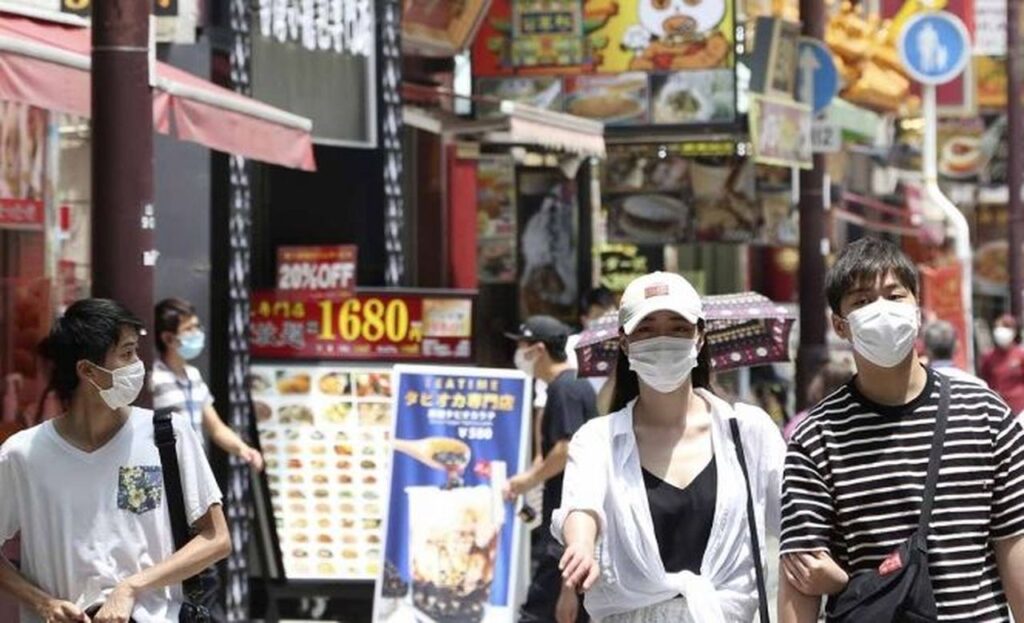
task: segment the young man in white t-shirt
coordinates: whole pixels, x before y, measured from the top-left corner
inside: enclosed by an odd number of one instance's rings
[[[74,303],[56,323],[39,350],[53,364],[51,385],[66,406],[66,414],[12,436],[0,449],[0,544],[21,531],[22,567],[19,571],[0,556],[0,589],[22,602],[21,621],[52,623],[91,621],[95,623],[176,621],[183,601],[181,582],[227,556],[231,547],[219,489],[203,453],[201,441],[184,417],[175,415],[173,423],[186,515],[195,538],[175,553],[151,411],[131,407],[145,383],[145,368],[137,352],[143,324],[119,303],[103,299],[87,299]],[[84,612],[100,606],[91,619]]]

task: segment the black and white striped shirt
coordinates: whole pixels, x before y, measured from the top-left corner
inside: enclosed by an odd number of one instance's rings
[[[939,398],[937,374],[929,369],[927,385],[919,397],[903,407],[886,407],[870,402],[850,382],[815,407],[791,438],[784,474],[782,513],[782,553],[827,549],[847,571],[877,569],[884,559],[913,533],[918,523]],[[996,393],[956,378],[951,380],[951,397],[946,436],[929,535],[929,566],[941,620],[977,623],[1009,621],[1007,602],[998,572],[992,541],[1024,534],[1024,429]]]

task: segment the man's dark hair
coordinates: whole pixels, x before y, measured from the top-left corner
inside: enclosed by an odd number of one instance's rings
[[[528,344],[533,345],[539,343],[544,344],[546,350],[553,362],[558,363],[566,362],[568,358],[566,350],[566,338],[554,339],[534,339],[526,340]]]
[[[195,308],[191,303],[179,298],[170,298],[160,301],[155,307],[155,321],[156,343],[158,349],[161,354],[165,353],[167,348],[162,338],[163,332],[177,333],[183,321],[196,316]]]
[[[587,291],[581,298],[580,305],[580,310],[581,314],[587,314],[591,307],[595,306],[606,309],[611,309],[617,307],[617,302],[615,294],[608,288],[601,286]]]
[[[957,336],[955,329],[951,323],[942,320],[938,320],[931,323],[925,328],[924,335],[924,342],[927,353],[932,360],[952,360],[955,349]]]
[[[842,299],[849,291],[865,282],[871,282],[890,273],[917,298],[919,294],[919,278],[917,268],[903,252],[893,243],[873,237],[866,237],[846,246],[828,272],[826,279],[826,295],[833,313],[840,315]]]
[[[123,328],[130,328],[143,335],[144,327],[142,321],[120,303],[109,299],[91,298],[77,301],[68,308],[62,317],[55,322],[48,336],[42,340],[38,349],[41,356],[51,363],[50,385],[64,404],[70,400],[79,383],[76,366],[80,360],[86,360],[103,367],[108,352],[118,344]]]

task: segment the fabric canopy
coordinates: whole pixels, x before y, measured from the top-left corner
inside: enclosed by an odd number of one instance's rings
[[[311,133],[312,121],[236,93],[162,62],[156,62],[153,93],[154,126],[157,131],[201,144],[209,148],[287,167],[310,171],[315,170]],[[89,29],[68,26],[0,13],[0,98],[86,117],[90,116],[91,33]]]

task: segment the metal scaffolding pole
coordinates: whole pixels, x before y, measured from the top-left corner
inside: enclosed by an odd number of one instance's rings
[[[154,248],[153,119],[152,98],[149,80],[149,15],[151,3],[137,0],[107,0],[95,3],[92,18],[92,70],[91,93],[92,123],[92,255],[94,296],[117,299],[148,324],[153,308],[153,266],[157,260]],[[140,355],[149,366],[152,362],[152,339],[145,339],[140,346]],[[148,390],[142,400],[148,402]]]
[[[816,153],[813,157],[813,169],[800,171],[799,218],[800,222],[799,267],[800,341],[797,364],[797,399],[798,409],[807,406],[807,390],[816,373],[827,360],[826,331],[825,266],[823,243],[825,239],[824,222],[825,157]],[[825,7],[821,0],[800,0],[800,13],[803,24],[803,35],[820,40],[824,37]]]
[[[1021,255],[1021,249],[1024,242],[1024,206],[1021,197],[1021,189],[1024,183],[1024,111],[1021,104],[1022,86],[1022,73],[1024,69],[1023,49],[1021,43],[1021,3],[1016,0],[1009,0],[1007,4],[1008,131],[1009,139],[1008,177],[1009,197],[1009,258],[1011,314],[1020,322],[1024,318],[1024,305],[1022,301],[1024,286],[1024,259]]]

